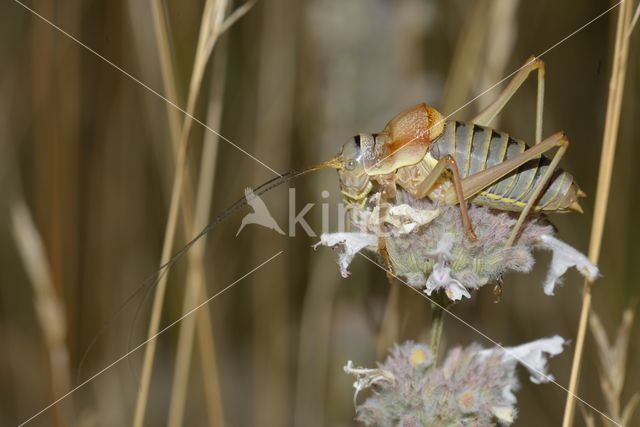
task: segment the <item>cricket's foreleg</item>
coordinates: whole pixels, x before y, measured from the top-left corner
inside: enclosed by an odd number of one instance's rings
[[[531,56],[516,74],[506,87],[500,94],[498,98],[472,119],[472,123],[484,126],[489,126],[490,122],[502,111],[504,107],[511,98],[518,90],[532,71],[537,70],[537,91],[536,114],[536,131],[535,140],[536,144],[540,142],[542,138],[543,107],[544,99],[545,73],[545,68],[544,63],[541,59]]]
[[[466,202],[463,195],[462,182],[455,159],[450,155],[445,155],[436,165],[426,178],[421,182],[415,186],[413,195],[418,198],[423,198],[428,195],[431,189],[436,182],[443,174],[447,170],[451,171],[452,177],[454,194],[458,197],[456,201],[459,205],[460,211],[465,232],[470,240],[475,241],[477,238],[474,232],[469,216]]]

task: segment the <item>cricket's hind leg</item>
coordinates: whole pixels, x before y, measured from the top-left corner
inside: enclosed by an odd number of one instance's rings
[[[515,74],[507,86],[500,94],[498,98],[472,119],[472,123],[482,126],[489,126],[490,122],[502,111],[504,107],[511,98],[520,88],[531,72],[537,71],[536,127],[535,144],[541,142],[542,138],[543,109],[544,99],[545,75],[545,66],[543,61],[535,56],[531,56],[519,70]]]

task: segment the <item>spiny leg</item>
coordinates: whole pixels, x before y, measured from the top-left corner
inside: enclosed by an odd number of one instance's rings
[[[461,183],[463,195],[465,199],[469,199],[481,191],[495,183],[509,173],[515,170],[530,160],[537,158],[551,149],[559,146],[566,142],[566,137],[563,132],[558,132],[510,159],[497,164],[482,171],[478,172],[463,179]],[[450,204],[455,203],[457,196],[451,189],[448,189],[445,195],[445,203]]]
[[[544,63],[541,59],[531,56],[525,63],[525,64],[515,75],[504,90],[500,94],[498,98],[472,119],[472,123],[484,126],[489,126],[490,122],[500,113],[506,104],[522,85],[532,71],[537,70],[537,78],[538,82],[537,87],[536,114],[536,127],[535,144],[541,142],[542,138],[543,109],[544,99],[545,75],[545,68]]]
[[[502,300],[503,290],[503,280],[502,275],[500,275],[495,279],[495,284],[493,290],[494,295],[496,298],[493,303],[498,303]]]
[[[414,196],[420,199],[426,197],[433,186],[447,169],[452,172],[453,187],[460,209],[463,225],[468,238],[474,242],[477,238],[474,232],[469,216],[466,202],[463,193],[459,171],[455,159],[450,155],[446,155],[441,159],[425,179],[421,183],[416,186]]]
[[[547,186],[561,159],[568,148],[569,142],[564,135],[558,142],[558,149],[543,176],[537,184],[529,200],[520,215],[516,224],[513,229],[508,241],[507,240],[506,247],[512,246],[515,241],[522,226],[527,216],[530,211],[538,201],[542,192]]]
[[[392,284],[395,276],[392,262],[386,245],[384,223],[383,219],[387,214],[387,208],[389,205],[387,201],[390,198],[387,191],[383,188],[378,205],[378,250],[383,260],[387,276]],[[395,182],[386,182],[388,187],[393,187],[395,192]]]
[[[382,257],[386,270],[386,274],[391,283],[396,278],[390,256],[388,250],[386,246],[386,242],[384,237],[378,237],[378,244],[379,252]]]
[[[512,245],[527,215],[539,197],[556,168],[560,160],[567,148],[569,142],[563,132],[559,132],[510,159],[477,173],[463,179],[461,183],[463,197],[467,199],[495,183],[508,174],[527,162],[540,156],[555,147],[559,147],[543,176],[537,184],[531,197],[521,214],[507,243],[508,246]],[[444,199],[445,203],[452,204],[459,200],[459,196],[450,189],[445,194]]]

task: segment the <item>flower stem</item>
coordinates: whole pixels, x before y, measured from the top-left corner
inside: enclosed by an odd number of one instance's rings
[[[443,325],[443,315],[444,311],[442,306],[432,303],[431,305],[432,313],[431,336],[430,342],[432,351],[434,356],[434,366],[437,365],[439,345],[442,333]]]

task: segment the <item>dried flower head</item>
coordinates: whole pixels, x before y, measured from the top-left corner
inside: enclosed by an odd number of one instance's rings
[[[478,239],[472,242],[465,235],[458,206],[441,206],[427,199],[415,199],[407,193],[399,190],[394,205],[380,206],[379,194],[372,194],[363,206],[352,206],[349,211],[350,228],[349,232],[323,234],[318,244],[338,248],[340,270],[345,278],[349,274],[347,269],[355,254],[364,249],[377,252],[380,238],[384,239],[394,274],[405,279],[408,284],[422,290],[429,295],[442,290],[453,301],[471,297],[469,292],[497,279],[506,271],[529,272],[534,263],[533,249],[547,249],[553,251],[553,258],[544,287],[545,293],[552,296],[556,285],[569,267],[574,267],[591,281],[598,277],[598,270],[585,256],[553,236],[553,228],[542,215],[530,215],[524,224],[517,240],[512,247],[504,247],[517,220],[517,215],[510,213],[473,205],[469,209],[469,214]]]
[[[562,353],[564,341],[559,335],[511,348],[500,348],[482,349],[477,343],[466,348],[457,347],[450,351],[442,366],[434,367],[432,350],[427,346],[410,342],[394,346],[385,362],[376,369],[356,368],[350,360],[344,371],[357,377],[355,397],[363,389],[372,388],[375,393],[356,408],[357,419],[367,425],[383,426],[410,425],[418,426],[449,425],[461,426],[476,425],[511,424],[516,416],[516,398],[514,393],[519,386],[516,374],[516,366],[519,361],[528,368],[534,383],[551,381],[552,377],[546,373],[547,357]]]

